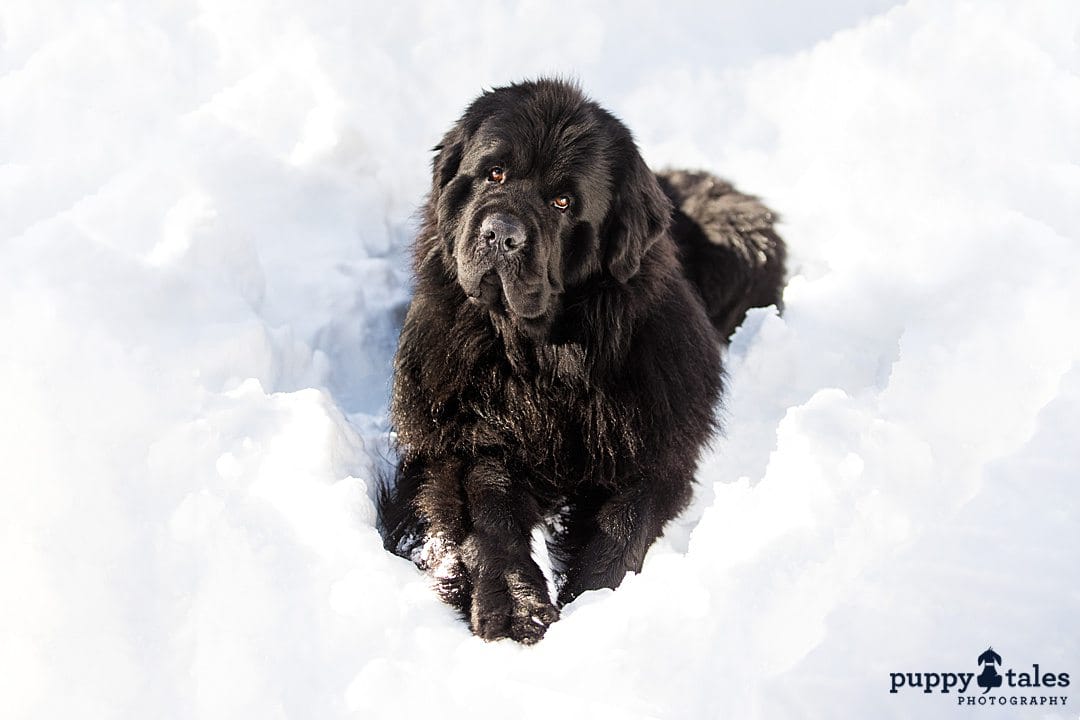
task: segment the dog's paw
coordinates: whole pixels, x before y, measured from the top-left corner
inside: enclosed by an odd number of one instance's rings
[[[489,641],[508,637],[524,644],[534,644],[542,638],[550,625],[559,618],[559,612],[547,597],[546,587],[525,581],[515,573],[510,573],[505,577],[481,579],[474,584],[471,612],[471,627],[477,636]]]
[[[516,605],[510,628],[510,638],[524,644],[534,644],[543,638],[549,626],[559,619],[559,612],[557,608],[545,599],[531,598]]]
[[[487,641],[495,640],[509,636],[510,620],[513,613],[513,601],[506,585],[500,578],[486,578],[474,582],[472,596],[470,622],[473,632],[478,636]]]
[[[435,590],[445,602],[468,614],[471,597],[471,589],[467,572],[458,545],[445,539],[443,532],[425,537],[423,543],[415,546],[412,550],[410,556],[414,563],[432,578]]]

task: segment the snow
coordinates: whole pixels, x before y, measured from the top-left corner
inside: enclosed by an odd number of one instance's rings
[[[7,718],[612,717],[1075,717],[1076,696],[1064,707],[956,708],[955,695],[889,694],[889,672],[977,672],[975,657],[991,644],[1010,667],[1079,674],[1080,556],[1076,478],[1080,465],[1080,284],[1080,5],[1064,2],[951,1],[705,4],[483,2],[480,6],[235,0],[91,3],[15,0],[0,6],[0,544],[5,586],[0,605],[0,714]],[[479,89],[539,73],[570,75],[629,124],[651,164],[705,167],[731,178],[781,211],[794,260],[784,316],[755,310],[730,347],[726,431],[702,463],[696,501],[619,590],[584,594],[535,648],[475,640],[409,563],[382,551],[371,496],[389,455],[385,416],[390,362],[408,289],[406,250],[428,179],[429,148]]]

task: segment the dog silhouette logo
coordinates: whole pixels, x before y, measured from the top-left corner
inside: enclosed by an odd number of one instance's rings
[[[978,686],[984,688],[984,695],[992,688],[999,688],[1002,684],[1002,677],[997,671],[996,667],[1002,664],[1002,657],[991,648],[989,648],[978,657],[977,661],[980,666],[984,666],[982,671],[976,678]]]

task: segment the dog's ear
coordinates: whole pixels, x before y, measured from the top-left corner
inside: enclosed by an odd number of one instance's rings
[[[439,144],[433,148],[436,153],[432,163],[432,196],[437,197],[440,192],[454,177],[457,173],[463,156],[465,143],[465,133],[460,123],[447,132]]]
[[[621,283],[625,283],[639,272],[642,259],[651,247],[669,227],[672,210],[671,203],[660,187],[653,172],[649,169],[635,148],[631,145],[623,176],[616,179],[615,192],[604,228],[605,264],[611,275]]]

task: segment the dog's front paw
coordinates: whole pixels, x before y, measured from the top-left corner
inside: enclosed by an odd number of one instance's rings
[[[471,609],[471,623],[474,633],[485,640],[494,640],[508,637],[524,644],[534,644],[542,638],[550,625],[559,618],[559,612],[548,598],[546,586],[527,581],[516,573],[508,573],[504,576],[479,579],[474,585]]]
[[[531,587],[523,588],[520,592],[515,590],[513,582],[510,582],[510,594],[515,600],[510,626],[510,637],[515,640],[524,644],[533,644],[542,639],[549,626],[559,619],[559,611],[549,600],[546,586],[539,590]]]
[[[464,612],[468,612],[471,593],[466,569],[457,545],[446,539],[442,532],[425,538],[423,544],[415,547],[411,552],[410,557],[417,566],[428,573],[433,580],[436,591],[444,601]]]

